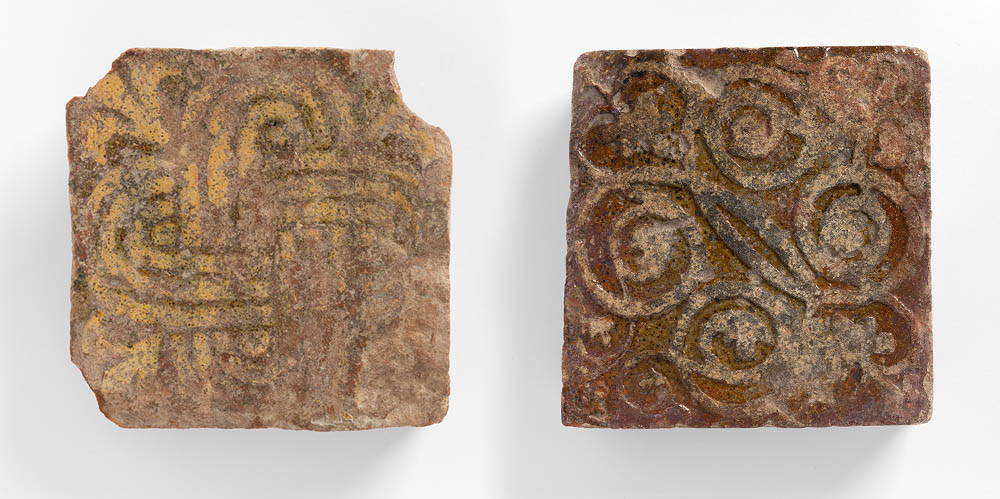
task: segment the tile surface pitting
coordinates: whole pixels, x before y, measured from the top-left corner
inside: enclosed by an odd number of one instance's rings
[[[67,105],[73,245],[71,352],[106,416],[126,427],[271,427],[334,430],[429,424],[442,420],[448,406],[450,145],[444,132],[419,120],[403,104],[392,68],[392,52],[324,49],[267,48],[220,50],[139,49],[126,52],[91,90]]]
[[[563,420],[566,425],[608,427],[801,426],[911,424],[929,420],[932,400],[929,259],[929,67],[923,52],[901,46],[664,51],[605,51],[582,54],[575,66],[570,162],[572,182],[567,221],[568,246],[563,364]]]

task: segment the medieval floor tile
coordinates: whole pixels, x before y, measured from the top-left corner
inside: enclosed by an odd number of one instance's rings
[[[73,246],[71,353],[107,417],[125,427],[273,427],[320,430],[338,430],[438,423],[448,406],[450,144],[444,133],[420,120],[404,106],[392,68],[392,52],[265,48],[221,50],[129,50],[114,63],[111,71],[83,96],[67,104]]]
[[[929,170],[929,65],[921,50],[899,47],[833,47],[699,50],[605,51],[582,54],[575,66],[570,160],[572,181],[567,224],[568,247],[563,364],[563,420],[566,425],[604,427],[712,427],[910,424],[928,421],[931,411],[931,296],[929,278],[930,179]]]

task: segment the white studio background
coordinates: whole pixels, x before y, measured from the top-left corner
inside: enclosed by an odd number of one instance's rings
[[[999,497],[997,362],[1000,340],[996,318],[998,225],[996,221],[998,117],[997,8],[993,4],[932,1],[761,2],[737,1],[469,2],[365,1],[309,3],[289,0],[231,2],[165,0],[150,2],[4,2],[0,15],[4,75],[0,80],[0,416],[0,497],[134,498],[139,497],[837,497],[842,498]],[[908,44],[927,50],[932,66],[933,275],[936,389],[934,419],[924,426],[780,430],[591,430],[563,428],[560,423],[560,361],[572,63],[581,52],[598,49]],[[105,419],[69,355],[70,235],[64,105],[103,77],[122,50],[132,47],[218,48],[263,45],[396,49],[396,69],[406,102],[421,118],[446,130],[453,145],[451,411],[441,425],[348,433],[322,433],[273,430],[122,430]]]

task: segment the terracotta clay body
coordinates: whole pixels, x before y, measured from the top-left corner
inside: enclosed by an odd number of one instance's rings
[[[334,430],[429,424],[442,420],[448,407],[450,143],[444,133],[419,119],[404,106],[392,69],[392,52],[266,48],[211,51],[159,49],[127,51],[95,86],[67,106],[73,241],[71,352],[107,417],[126,427],[271,427]]]
[[[890,47],[797,48],[590,52],[575,63],[570,161],[572,180],[568,219],[563,368],[563,423],[573,426],[620,427],[817,426],[921,423],[930,419],[932,398],[930,261],[929,68],[925,55],[917,49]]]

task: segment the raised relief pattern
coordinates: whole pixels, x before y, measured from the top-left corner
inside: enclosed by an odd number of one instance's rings
[[[918,423],[929,419],[931,402],[929,250],[928,69],[924,56],[909,48],[862,47],[790,49],[602,52],[583,54],[576,66],[570,159],[574,185],[568,213],[568,257],[565,320],[563,419],[568,425],[616,427],[724,426],[809,426]]]

